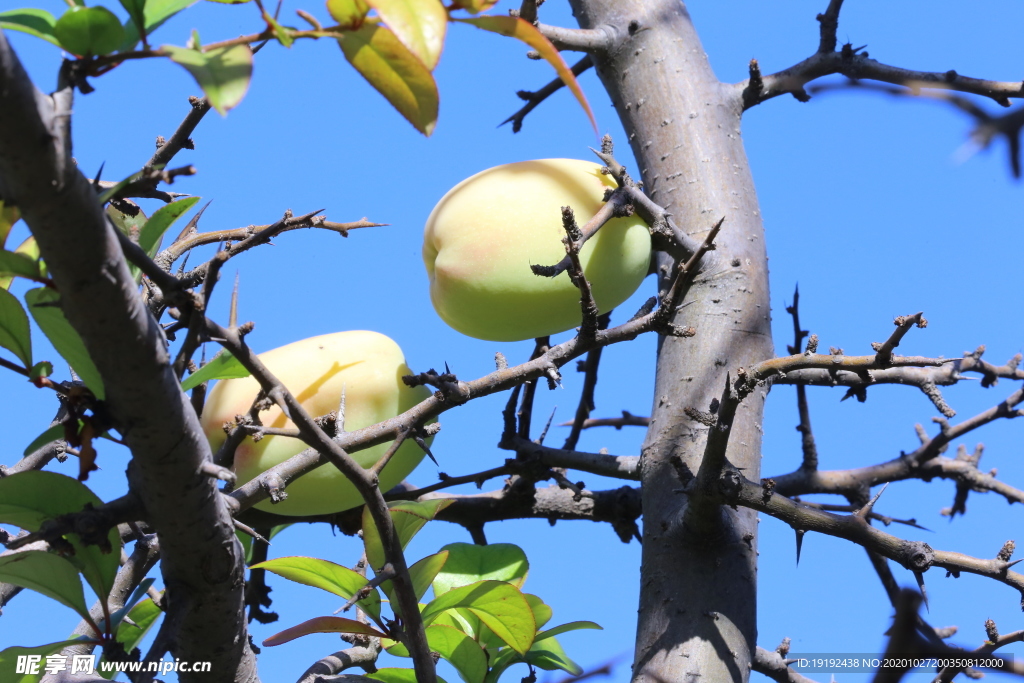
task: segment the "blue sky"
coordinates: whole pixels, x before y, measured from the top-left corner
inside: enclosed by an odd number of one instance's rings
[[[553,76],[547,64],[528,60],[520,43],[455,25],[436,73],[441,94],[440,120],[432,138],[422,138],[349,67],[332,41],[298,43],[290,50],[272,45],[258,54],[249,95],[226,119],[211,113],[194,135],[197,149],[176,158],[200,171],[170,188],[214,200],[199,227],[210,230],[271,223],[284,212],[323,209],[332,221],[368,218],[391,226],[353,232],[348,239],[314,231],[288,233],[230,263],[241,272],[240,318],[257,322],[248,343],[262,351],[313,335],[348,329],[374,329],[396,339],[416,372],[445,364],[467,380],[491,371],[495,350],[524,361],[532,346],[466,339],[443,324],[430,305],[420,251],[423,223],[436,201],[458,181],[490,166],[524,159],[587,156],[596,139],[580,109],[564,90],[530,114],[520,135],[495,126],[520,107],[515,90],[539,88]],[[1010,177],[1003,143],[960,162],[971,121],[942,104],[854,92],[819,95],[805,105],[785,96],[748,111],[742,128],[767,229],[776,350],[783,354],[793,329],[783,309],[800,283],[802,324],[828,345],[863,354],[890,333],[892,317],[923,310],[930,325],[909,333],[900,352],[953,357],[986,343],[986,358],[999,364],[1024,348],[1017,261],[1022,185]],[[761,522],[758,644],[770,649],[788,635],[796,652],[879,652],[892,613],[862,550],[844,541],[808,534],[799,568],[795,565],[793,533],[786,525],[767,518]],[[532,561],[528,588],[554,606],[554,623],[590,618],[606,628],[563,636],[568,654],[588,668],[622,654],[611,681],[628,681],[638,592],[640,546],[622,544],[606,525],[528,520],[488,525],[489,541],[520,543]],[[1022,78],[1024,5],[1006,0],[973,5],[857,0],[844,9],[838,34],[887,64],[1006,80]],[[93,83],[98,91],[75,100],[75,157],[87,176],[104,164],[105,179],[127,177],[150,156],[155,136],[171,134],[198,90],[184,70],[161,59],[128,63]],[[693,2],[689,7],[719,78],[738,82],[753,56],[767,73],[789,66],[814,52],[824,1],[763,2]],[[810,389],[812,417],[824,469],[876,463],[915,447],[914,422],[933,430],[934,406],[915,389],[879,387],[863,403],[839,402],[843,390]],[[877,510],[895,517],[914,517],[931,532],[891,526],[889,531],[942,548],[990,558],[1021,526],[1021,510],[990,494],[972,494],[966,517],[950,521],[937,513],[952,502],[952,483],[890,485]],[[956,580],[928,571],[931,624],[962,628],[954,642],[974,647],[984,640],[983,621],[993,617],[1003,633],[1022,628],[1018,594],[998,583],[966,575]],[[498,465],[508,454],[497,449],[503,394],[446,413],[433,448],[443,472],[462,475]],[[608,349],[603,360],[595,416],[650,412],[655,339],[648,337]],[[0,373],[5,409],[0,412],[1,462],[10,465],[46,426],[55,409],[52,395]],[[0,616],[0,645],[30,645],[59,640],[78,623],[75,614],[38,596],[22,594]],[[207,43],[260,29],[255,8],[201,3],[158,30],[153,42],[183,44],[194,27]],[[780,385],[769,396],[762,475],[782,474],[800,463],[794,390]],[[966,437],[968,447],[985,442],[984,466],[1011,483],[1024,483],[1019,423],[1003,422]],[[359,556],[359,541],[305,525],[275,538],[272,556],[307,554],[351,565]],[[294,680],[308,664],[342,646],[332,635],[319,635],[265,650],[259,661],[263,680]],[[273,582],[278,624],[252,627],[257,641],[298,622],[340,607],[318,590]],[[59,62],[58,49],[23,35],[8,35],[39,86],[52,88]],[[973,380],[944,391],[960,420],[995,404],[1015,389],[1004,383],[987,390]],[[124,493],[127,454],[105,445],[90,485],[105,500]],[[579,448],[636,455],[644,434],[636,429],[586,431]],[[537,416],[572,417],[582,378],[567,370],[563,389],[538,392]],[[580,78],[602,132],[626,140],[595,75]],[[429,525],[408,551],[414,560],[449,542],[470,540],[463,529],[439,523]],[[552,0],[540,10],[545,23],[574,25],[566,5]],[[624,320],[655,288],[649,279],[615,317]],[[410,479],[419,486],[435,482],[438,469],[426,461]],[[325,18],[321,3],[285,0],[282,17],[301,7]],[[620,483],[582,474],[590,489],[616,488]],[[228,287],[221,286],[213,314],[226,318]],[[62,1],[40,0],[35,4],[59,13]],[[913,576],[896,567],[898,580],[912,586]],[[867,681],[867,674],[846,674],[839,681]],[[632,166],[624,143],[619,159]]]

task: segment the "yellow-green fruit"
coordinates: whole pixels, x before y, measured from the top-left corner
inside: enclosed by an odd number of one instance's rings
[[[549,159],[514,163],[491,168],[462,181],[442,198],[428,218],[422,255],[429,275],[431,299],[440,317],[454,329],[472,337],[496,341],[515,341],[563,332],[579,325],[582,318],[579,292],[565,272],[552,279],[533,274],[530,265],[553,265],[565,258],[561,206],[571,206],[581,227],[599,210],[606,190],[616,187],[614,181],[601,173],[599,164],[571,159]],[[581,261],[600,311],[605,313],[631,296],[648,272],[651,248],[648,226],[635,216],[612,219],[581,250]]]
[[[353,431],[398,415],[429,396],[426,387],[408,388],[400,378],[410,373],[399,346],[388,337],[372,331],[347,331],[305,339],[259,355],[260,359],[314,417],[338,410],[343,389],[345,393],[345,430]],[[279,514],[299,516],[335,513],[362,504],[362,499],[353,486],[333,464],[326,464],[290,483],[286,489],[287,499],[276,505],[265,500],[255,507]],[[254,377],[219,381],[205,402],[201,423],[213,450],[217,450],[226,440],[223,424],[247,413],[260,388]],[[283,436],[266,436],[256,442],[248,436],[235,451],[234,468],[240,486],[306,448],[300,440]],[[380,476],[380,488],[385,491],[397,484],[409,474],[423,458],[424,452],[410,439],[400,447]],[[382,444],[350,454],[363,467],[370,468],[384,453],[390,444]],[[293,424],[276,406],[259,415],[265,427],[294,428]]]

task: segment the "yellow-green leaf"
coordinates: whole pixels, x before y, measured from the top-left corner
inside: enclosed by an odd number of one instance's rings
[[[386,27],[366,24],[357,30],[345,33],[338,41],[346,58],[361,75],[379,92],[420,132],[429,136],[433,131],[436,124],[439,98],[435,81],[426,65],[418,58]]]
[[[5,205],[2,199],[0,199],[0,248],[4,247],[7,239],[13,226],[20,218],[20,212],[16,206],[10,205]],[[3,20],[4,13],[0,13],[0,27],[4,27]]]
[[[247,91],[252,73],[252,53],[247,45],[239,45],[214,49],[207,52],[164,44],[160,49],[167,53],[171,59],[188,70],[203,90],[210,104],[222,115],[239,104]]]
[[[43,521],[66,514],[78,512],[88,506],[97,507],[103,503],[91,490],[79,481],[58,473],[42,471],[25,471],[0,480],[0,523],[14,524],[31,532],[37,531]],[[97,545],[85,545],[75,533],[66,535],[76,551],[66,558],[81,571],[97,595],[105,598],[110,592],[119,567],[120,539],[116,526],[107,533],[107,541],[112,551],[104,553]]]
[[[212,360],[190,375],[182,383],[182,390],[187,391],[204,382],[217,379],[229,379],[247,377],[251,374],[241,363],[238,359],[225,349],[218,353]]]
[[[392,503],[389,507],[390,513],[398,538],[403,549],[427,521],[433,520],[436,514],[452,503],[453,499],[435,499],[423,502],[411,501],[403,501]],[[368,562],[375,571],[379,570],[386,561],[380,536],[368,508],[364,507],[362,519],[364,546]]]
[[[394,33],[400,41],[432,71],[438,63],[443,47],[448,18],[446,11],[439,0],[366,0],[367,4],[378,12],[381,19]]]
[[[438,553],[424,558],[410,566],[408,571],[416,599],[420,600],[430,586],[435,577],[444,565],[448,558],[448,552],[443,550]],[[399,606],[399,602],[393,592],[394,588],[392,581],[386,581],[381,584],[381,588],[389,598],[396,615],[401,616],[401,610]]]
[[[573,73],[559,52],[543,34],[530,23],[518,17],[504,16],[484,16],[452,20],[472,25],[484,30],[519,39],[534,49],[553,66],[557,74],[572,92],[586,113],[595,132],[598,132],[597,124],[589,104]]]
[[[249,569],[264,569],[294,582],[321,589],[347,599],[352,597],[367,584],[367,579],[353,570],[329,561],[316,558],[293,556],[273,559],[253,565]],[[355,603],[365,612],[379,623],[380,615],[380,596],[376,590],[371,590],[365,598]]]
[[[473,14],[489,9],[497,3],[497,0],[457,0],[457,6],[468,11]]]
[[[370,9],[364,0],[327,0],[327,9],[329,13],[338,23],[341,26],[348,29],[358,29],[363,23]]]
[[[36,591],[69,607],[78,613],[82,618],[95,625],[89,614],[78,572],[74,565],[65,558],[44,551],[30,550],[0,557],[0,580],[9,583]]]
[[[81,338],[65,317],[59,305],[60,296],[55,290],[42,287],[26,291],[25,298],[29,310],[37,324],[56,349],[82,379],[95,396],[101,401],[106,397],[102,378],[87,351]]]
[[[0,347],[10,350],[21,360],[26,368],[32,367],[32,360],[31,338],[28,318],[18,299],[4,288],[0,288]]]
[[[422,612],[423,623],[429,625],[437,615],[455,608],[464,608],[473,614],[516,652],[524,654],[532,645],[536,631],[536,623],[532,609],[522,593],[513,585],[500,581],[488,580],[454,589],[431,601]]]
[[[438,574],[433,583],[435,595],[439,596],[452,589],[487,579],[507,581],[521,589],[529,569],[529,563],[523,550],[514,544],[491,544],[484,546],[465,543],[454,543],[446,545],[441,549],[449,551],[450,555],[442,572]]]

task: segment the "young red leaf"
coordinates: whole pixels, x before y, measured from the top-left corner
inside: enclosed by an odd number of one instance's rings
[[[300,637],[315,633],[353,633],[373,636],[387,639],[387,635],[363,623],[350,619],[338,617],[325,616],[312,619],[280,632],[263,641],[263,646],[274,646],[283,644]]]

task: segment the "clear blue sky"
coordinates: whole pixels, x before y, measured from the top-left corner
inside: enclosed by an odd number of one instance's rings
[[[447,328],[431,309],[420,251],[423,222],[436,201],[460,179],[500,163],[544,157],[587,157],[596,139],[580,110],[564,90],[530,114],[520,135],[495,126],[521,106],[514,91],[539,88],[553,76],[547,64],[526,60],[522,44],[455,25],[436,73],[441,91],[441,116],[433,138],[422,138],[349,68],[333,41],[269,47],[257,55],[253,84],[244,102],[225,119],[211,113],[194,136],[197,148],[176,158],[200,170],[171,189],[213,199],[200,227],[207,230],[271,223],[288,208],[298,213],[322,208],[336,222],[367,217],[391,226],[353,232],[348,239],[316,231],[288,233],[230,263],[241,271],[240,318],[257,322],[249,343],[260,351],[338,329],[375,329],[397,340],[415,371],[448,364],[463,379],[490,372],[495,350],[524,361],[532,345],[471,340]],[[783,308],[800,282],[803,326],[850,353],[864,353],[890,333],[894,316],[923,310],[931,324],[906,336],[901,352],[953,356],[986,343],[990,361],[1001,363],[1024,348],[1019,271],[1022,185],[1010,179],[1003,143],[962,163],[957,156],[971,123],[947,106],[861,93],[824,94],[803,105],[785,96],[747,112],[743,131],[766,224],[777,351],[784,353],[792,328]],[[797,568],[791,529],[764,518],[760,538],[759,645],[770,649],[788,635],[796,652],[879,652],[891,610],[861,548],[809,533]],[[628,681],[638,592],[640,546],[621,544],[608,526],[530,520],[488,525],[488,539],[523,545],[533,567],[526,587],[554,606],[554,623],[590,618],[606,628],[564,636],[567,652],[586,668],[623,654],[612,681]],[[1022,79],[1024,6],[1011,0],[977,3],[854,1],[843,10],[838,36],[895,65],[1006,80]],[[127,177],[149,157],[155,136],[171,134],[198,89],[182,69],[165,61],[129,62],[94,83],[98,91],[75,100],[75,157],[87,176],[104,164],[105,179]],[[740,81],[752,56],[770,73],[813,53],[825,1],[736,2],[692,2],[690,9],[720,79]],[[885,387],[870,390],[868,403],[839,402],[843,390],[811,389],[812,415],[824,469],[879,463],[916,446],[915,421],[933,431],[934,406],[916,390]],[[890,531],[941,548],[989,558],[1021,528],[1022,511],[991,494],[970,496],[967,516],[951,522],[938,514],[953,501],[952,483],[891,485],[877,510],[896,517],[914,517],[931,532],[891,526]],[[974,647],[984,640],[983,620],[993,617],[1003,633],[1022,627],[1018,594],[995,582],[966,575],[956,580],[928,571],[931,624],[962,628],[954,642]],[[509,454],[496,448],[504,394],[446,413],[433,449],[444,472],[457,475],[494,467]],[[609,348],[602,364],[595,415],[647,414],[651,404],[654,338]],[[2,462],[12,465],[55,412],[53,396],[0,373]],[[35,595],[22,594],[0,616],[0,646],[58,641],[78,623],[73,612]],[[194,27],[207,43],[260,29],[254,8],[201,3],[158,31],[153,41],[183,44]],[[763,476],[789,472],[800,460],[793,388],[776,386],[768,401]],[[259,668],[264,681],[293,681],[308,664],[343,645],[331,635],[319,635],[263,651]],[[251,627],[257,642],[285,627],[340,607],[318,590],[273,581],[278,624]],[[351,565],[359,556],[358,540],[303,526],[276,537],[271,555],[309,554]],[[1019,423],[1005,422],[971,435],[964,442],[987,444],[983,465],[1011,483],[1024,484]],[[38,85],[52,89],[59,61],[58,49],[22,35],[8,34]],[[973,380],[944,393],[962,420],[998,402],[1015,388],[1004,383],[987,391]],[[90,484],[104,500],[124,493],[125,451],[105,444]],[[580,448],[636,455],[644,433],[636,429],[586,431]],[[567,370],[563,389],[538,393],[537,415],[570,419],[582,378]],[[580,78],[602,130],[624,143],[624,134],[595,75]],[[435,522],[409,548],[415,559],[445,543],[470,540],[460,527]],[[545,23],[573,25],[566,5],[552,0],[540,10]],[[622,321],[655,289],[650,279],[616,316]],[[321,2],[284,1],[283,17],[302,7],[324,18]],[[436,481],[437,468],[426,461],[410,479],[420,486]],[[589,489],[616,488],[620,483],[582,474]],[[221,286],[214,313],[226,317],[228,286]],[[40,0],[36,4],[60,13],[60,0]],[[896,567],[898,580],[912,586],[913,576]],[[838,676],[839,681],[868,680],[861,674]],[[73,473],[71,463],[52,469]]]

